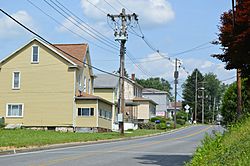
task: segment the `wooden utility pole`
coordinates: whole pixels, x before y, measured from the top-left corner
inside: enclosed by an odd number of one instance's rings
[[[197,95],[198,97],[197,93],[198,91],[198,87],[197,83],[198,85],[197,71],[196,69],[195,85],[195,111],[194,120],[196,124],[197,122]]]
[[[242,101],[241,86],[241,71],[238,67],[236,70],[237,80],[237,113],[238,119],[241,115],[242,109]],[[236,25],[235,10],[235,4],[234,0],[232,0],[232,12],[233,16],[232,14],[233,20],[233,35],[235,35],[234,32],[235,34]],[[236,0],[236,4],[237,6],[239,2],[237,1],[239,0]]]
[[[174,128],[176,128],[176,114],[177,100],[176,102],[177,98],[177,90],[178,78],[179,72],[178,74],[177,67],[178,60],[176,57],[175,61],[175,65],[174,78],[175,80],[174,81],[175,87],[174,92],[175,90],[174,95],[175,93],[174,98]]]
[[[119,19],[121,22],[121,27],[119,30],[118,27],[119,25],[116,26],[114,36],[115,34],[115,40],[119,42],[120,44],[120,60],[119,85],[119,105],[118,116],[122,118],[120,119],[119,120],[119,128],[121,135],[124,135],[124,118],[125,108],[124,89],[124,78],[125,66],[124,68],[125,60],[125,56],[126,52],[125,45],[126,42],[128,37],[127,32],[127,20],[130,21],[133,19],[137,20],[137,16],[135,13],[131,14],[127,14],[125,13],[125,9],[123,8],[121,13],[118,15],[112,15],[108,14],[107,16],[111,18],[112,22],[113,21],[116,25],[117,23],[116,19]]]
[[[204,97],[205,99],[204,93],[205,87],[204,86],[204,82],[202,82],[202,90],[201,88],[202,92],[202,124],[204,124]]]

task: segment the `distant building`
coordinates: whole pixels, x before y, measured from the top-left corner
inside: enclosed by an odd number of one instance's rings
[[[157,103],[151,100],[152,99],[144,98],[142,96],[142,91],[143,87],[134,81],[135,77],[134,73],[131,79],[127,78],[125,79],[124,84],[124,88],[125,108],[125,112],[124,121],[127,123],[133,123],[148,122],[150,118],[155,116],[156,108]],[[115,104],[112,109],[113,114],[112,121],[114,127],[112,128],[115,130],[117,123],[118,109],[117,107],[119,95],[119,78],[111,75],[103,74],[98,74],[95,79],[94,82],[94,94],[103,98]]]
[[[167,116],[167,111],[170,106],[170,101],[168,92],[155,89],[151,88],[144,88],[142,92],[142,96],[145,98],[151,99],[152,100],[159,105],[156,106],[156,116]]]
[[[170,102],[170,106],[167,110],[168,117],[172,118],[174,114],[175,107],[175,103],[174,102]],[[177,102],[176,103],[176,112],[180,111],[182,108],[182,103],[183,102],[179,101]]]

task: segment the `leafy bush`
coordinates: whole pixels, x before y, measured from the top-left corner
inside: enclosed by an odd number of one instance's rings
[[[184,125],[185,124],[185,120],[183,119],[177,119],[176,122],[177,124]]]
[[[162,123],[166,123],[166,119],[162,117],[157,117],[159,116],[155,117],[154,117],[150,119],[150,121],[155,123],[156,120],[159,120],[161,124]]]
[[[166,123],[161,123],[156,125],[157,129],[163,130],[167,128]]]
[[[139,123],[138,126],[139,129],[147,129],[147,130],[151,129],[155,129],[155,123],[149,122],[147,123]]]

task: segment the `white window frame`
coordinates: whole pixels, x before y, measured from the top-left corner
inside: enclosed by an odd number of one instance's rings
[[[91,117],[95,116],[95,108],[91,107],[81,107],[77,108],[77,116],[80,117]],[[78,113],[78,109],[88,109],[89,110],[89,114],[87,115],[81,115],[83,114],[79,115]],[[93,115],[91,115],[91,109],[93,109]]]
[[[6,106],[6,117],[9,118],[23,118],[24,112],[24,103],[7,103]],[[22,115],[20,116],[9,116],[8,113],[8,106],[11,105],[22,105]]]
[[[18,90],[19,88],[20,90],[21,78],[21,72],[19,71],[13,71],[12,76],[12,89]],[[15,83],[14,85],[15,77],[15,73],[19,73],[18,87],[14,87]]]
[[[32,45],[31,59],[31,63],[34,64],[38,64],[39,62],[39,56],[40,58],[39,53],[39,46],[37,45]],[[37,56],[37,61],[34,61],[33,56],[33,48],[36,47],[38,48],[38,56],[37,54],[38,58]]]

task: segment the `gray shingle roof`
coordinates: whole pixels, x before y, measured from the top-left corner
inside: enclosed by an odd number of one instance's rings
[[[147,94],[155,93],[160,94],[158,93],[163,94],[168,94],[168,92],[155,89],[151,88],[144,88],[142,91],[142,93]]]
[[[94,80],[94,88],[114,88],[118,87],[119,79],[120,78],[111,75],[103,74],[97,74],[95,79]]]

